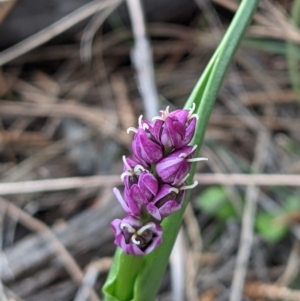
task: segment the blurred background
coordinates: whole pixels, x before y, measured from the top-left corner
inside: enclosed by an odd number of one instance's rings
[[[137,31],[143,27],[139,22],[140,10],[128,10],[129,1],[115,0],[68,0],[62,1],[0,0],[0,180],[1,271],[0,300],[67,301],[101,300],[100,291],[106,277],[115,248],[109,222],[123,215],[122,210],[112,194],[112,187],[121,185],[122,155],[130,155],[131,136],[126,134],[127,127],[136,126],[139,114],[150,116],[149,107],[181,109],[229,25],[238,6],[238,0],[142,0],[147,37],[146,50],[152,50],[153,67],[146,53],[140,60],[135,48],[142,37]],[[299,116],[300,86],[299,60],[300,56],[300,0],[263,0],[244,38],[225,79],[210,120],[201,154],[209,158],[208,162],[199,164],[196,176],[200,184],[193,192],[178,242],[156,300],[220,301],[257,300],[300,300],[300,196],[299,192],[300,122]],[[142,74],[136,70],[139,66],[151,68],[145,79],[157,85],[150,87],[154,100],[147,100]],[[253,177],[218,177],[219,174],[247,174]],[[231,296],[231,289],[237,291],[237,297]]]

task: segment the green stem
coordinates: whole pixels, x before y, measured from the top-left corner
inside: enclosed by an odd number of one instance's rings
[[[133,292],[134,287],[133,285],[138,274],[142,268],[143,262],[143,257],[128,255],[124,254],[120,248],[117,248],[114,261],[112,266],[107,280],[105,286],[105,301],[127,301],[133,299],[134,291]],[[113,277],[116,273],[119,277]]]

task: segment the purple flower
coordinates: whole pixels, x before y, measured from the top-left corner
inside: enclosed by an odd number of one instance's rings
[[[124,195],[128,203],[134,203],[141,209],[143,205],[147,205],[150,200],[156,195],[159,187],[158,181],[157,180],[153,174],[147,172],[143,172],[139,177],[138,182],[137,184],[133,184],[129,189],[125,188]],[[140,212],[139,216],[141,213],[141,211]]]
[[[160,245],[162,241],[162,229],[160,225],[150,222],[145,225],[143,225],[142,221],[135,217],[130,215],[121,220],[117,219],[113,220],[111,223],[115,236],[114,243],[122,249],[126,254],[139,255],[143,255],[148,254]]]
[[[196,181],[191,185],[186,185],[186,180],[190,174],[187,174],[185,178],[183,178],[181,182],[175,187],[173,187],[167,184],[163,184],[160,189],[158,193],[154,198],[152,202],[148,204],[146,208],[148,213],[152,215],[155,219],[160,220],[168,216],[174,212],[180,210],[185,197],[186,191],[187,189],[191,189],[197,186],[198,182]]]
[[[184,199],[185,194],[185,190],[181,191],[167,184],[163,184],[165,185],[162,185],[157,195],[146,207],[147,212],[152,215],[155,219],[160,220],[168,216],[172,213],[179,210]]]
[[[132,150],[134,158],[144,166],[148,168],[149,164],[158,162],[163,156],[162,148],[149,131],[149,125],[145,122],[142,121],[142,116],[140,116],[139,121],[139,129],[132,128],[128,128],[127,132],[131,131],[135,132],[134,138],[132,144]]]
[[[188,145],[194,135],[196,123],[199,115],[193,114],[195,108],[195,104],[193,104],[192,108],[188,110],[184,110],[180,109],[169,113],[169,107],[167,107],[165,111],[161,111],[161,116],[155,117],[156,121],[154,126],[148,130],[154,135],[154,137],[165,147],[171,149],[173,148],[178,149]],[[155,124],[158,123],[158,125]]]
[[[147,205],[150,200],[156,195],[159,187],[159,184],[155,176],[149,172],[132,160],[123,156],[124,166],[124,171],[121,176],[124,182],[125,188],[124,195],[126,202],[122,199],[121,202],[117,192],[116,196],[117,196],[121,204],[124,203],[127,205],[126,210],[127,213],[131,213],[133,215],[142,215],[142,206]]]
[[[146,172],[142,172],[137,181],[137,184],[133,184],[127,187],[125,185],[124,195],[124,199],[120,192],[117,188],[114,188],[113,191],[115,195],[125,212],[132,215],[137,216],[142,215],[142,208],[148,204],[157,193],[159,186],[157,179],[155,178],[153,174]]]
[[[126,188],[128,189],[133,185],[138,183],[139,175],[140,177],[141,173],[145,171],[145,169],[144,167],[133,160],[124,156],[122,158],[124,163],[123,172],[121,175],[121,179],[123,180],[125,187]]]
[[[197,146],[186,146],[169,154],[169,155],[158,162],[156,166],[156,172],[163,182],[174,186],[181,182],[183,178],[185,178],[188,173],[190,169],[191,163],[196,161],[207,160],[206,158],[192,158]]]

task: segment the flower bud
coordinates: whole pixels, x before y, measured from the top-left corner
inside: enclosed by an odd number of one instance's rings
[[[155,126],[155,130],[149,129],[153,134],[158,141],[160,141],[163,146],[168,149],[172,148],[179,149],[185,146],[187,146],[193,137],[195,130],[196,123],[199,115],[193,114],[195,107],[193,103],[193,107],[189,110],[183,109],[176,110],[170,113],[169,112],[169,107],[167,107],[165,111],[161,111],[161,116],[155,117],[156,122],[163,122],[157,126]],[[158,133],[159,129],[161,131]]]
[[[166,157],[159,161],[156,166],[156,172],[163,182],[169,184],[173,186],[177,185],[188,173],[190,169],[191,163],[195,161],[206,160],[206,158],[192,158],[194,153],[197,146],[188,146],[172,152]]]
[[[121,220],[119,219],[112,220],[111,225],[115,235],[115,239],[114,243],[122,249],[126,254],[139,255],[143,255],[148,254],[160,245],[162,241],[162,230],[161,226],[152,222],[143,225],[140,219],[130,215]]]
[[[162,185],[158,193],[151,203],[149,203],[146,207],[148,213],[152,215],[155,219],[160,220],[168,216],[174,212],[179,210],[183,201],[185,196],[185,192],[184,190],[180,191],[177,189],[167,184],[163,184],[165,185]]]
[[[162,148],[149,131],[149,125],[141,120],[142,115],[139,119],[139,129],[131,128],[126,131],[134,131],[135,133],[134,138],[132,144],[132,150],[134,158],[139,162],[145,167],[149,167],[149,164],[158,162],[163,156]]]
[[[148,204],[146,208],[148,213],[152,215],[155,219],[160,220],[181,209],[181,206],[184,200],[187,189],[192,189],[198,185],[197,181],[190,185],[187,185],[186,180],[189,176],[188,173],[175,187],[167,184],[163,184],[159,190],[157,194],[153,199],[153,201]]]

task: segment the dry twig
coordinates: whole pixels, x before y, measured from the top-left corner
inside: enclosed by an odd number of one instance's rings
[[[95,14],[96,12],[114,4],[121,0],[113,0],[103,1],[95,0],[81,7],[75,11],[68,15],[64,17],[60,20],[52,24],[48,27],[17,44],[7,49],[0,54],[0,66],[1,66],[38,47],[80,22]]]
[[[9,202],[2,198],[0,198],[0,210],[6,213],[12,218],[16,220],[24,225],[31,230],[37,232],[41,232],[44,236],[50,240],[52,246],[56,251],[58,256],[64,265],[66,270],[75,283],[80,284],[83,279],[83,273],[72,256],[70,254],[48,227],[45,224],[26,213],[13,204]],[[99,300],[96,293],[93,291],[92,295],[94,301]]]
[[[56,191],[81,188],[111,186],[122,184],[119,175],[108,175],[106,176],[76,177],[56,179],[42,180],[18,182],[6,183],[0,183],[0,195],[9,195],[40,192],[51,191]],[[278,175],[258,174],[254,175],[238,174],[195,174],[195,180],[198,181],[200,185],[210,185],[214,184],[225,185],[238,185],[245,186],[249,185],[262,186],[300,186],[300,175]]]
[[[270,284],[266,284],[257,282],[252,282],[254,283],[247,283],[244,290],[245,294],[251,298],[257,300],[264,299],[262,300],[286,301],[284,300],[295,301],[300,301],[300,291],[298,290],[292,290],[286,287],[279,286]]]
[[[142,98],[144,105],[146,117],[147,119],[151,119],[152,117],[156,116],[159,109],[159,100],[156,87],[154,75],[154,71],[151,47],[146,34],[146,30],[144,17],[140,0],[127,0],[127,3],[132,24],[133,32],[135,43],[134,47],[132,51],[132,60],[136,70],[139,87]]]
[[[259,192],[259,189],[253,185],[248,185],[246,192],[246,201],[243,214],[241,235],[238,252],[236,263],[229,300],[232,301],[241,301],[245,278],[253,240],[254,222]],[[259,172],[262,168],[263,162],[268,146],[269,135],[264,131],[259,134],[255,152],[255,156],[251,168],[253,172]]]

